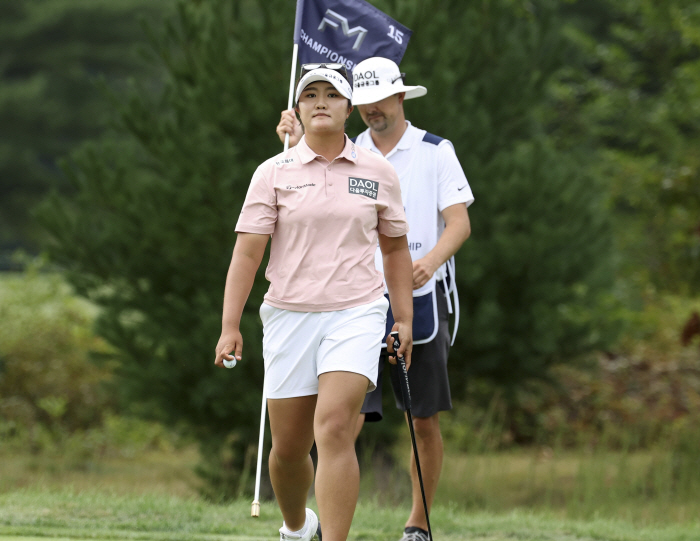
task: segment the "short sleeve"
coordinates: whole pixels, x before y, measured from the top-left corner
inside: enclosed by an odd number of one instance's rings
[[[441,213],[447,207],[460,203],[465,203],[468,208],[474,200],[473,194],[464,172],[458,160],[451,142],[444,140],[439,145],[437,150],[438,154],[438,208]]]
[[[408,233],[409,228],[403,205],[399,178],[393,166],[387,162],[387,166],[389,180],[388,185],[388,189],[385,194],[386,200],[384,202],[386,206],[378,213],[378,224],[377,229],[380,234],[390,237],[399,237]]]
[[[238,233],[273,234],[277,220],[277,210],[276,197],[273,189],[270,183],[264,174],[261,166],[257,169],[252,178],[235,230]]]

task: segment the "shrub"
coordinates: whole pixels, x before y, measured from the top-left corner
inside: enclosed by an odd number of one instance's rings
[[[42,430],[50,440],[60,438],[62,434],[88,429],[102,424],[104,412],[115,405],[114,394],[104,385],[110,381],[110,367],[91,362],[91,356],[108,352],[106,342],[94,335],[92,328],[97,309],[85,300],[75,296],[59,274],[40,273],[36,265],[30,265],[25,274],[5,274],[0,279],[0,399],[0,420],[5,437],[22,434],[32,440],[37,448],[42,448]]]

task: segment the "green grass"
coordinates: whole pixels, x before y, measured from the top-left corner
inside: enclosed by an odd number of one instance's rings
[[[196,448],[189,446],[181,449],[141,451],[131,457],[119,456],[99,456],[76,459],[67,451],[61,456],[33,453],[28,450],[4,450],[0,442],[0,494],[25,489],[53,492],[60,491],[65,487],[70,487],[75,491],[96,490],[121,495],[161,494],[185,498],[197,496],[201,481],[193,471],[200,458]]]
[[[0,494],[0,538],[39,537],[43,539],[160,540],[274,540],[282,519],[275,503],[264,503],[259,519],[249,518],[250,502],[241,501],[225,505],[214,505],[195,498],[179,498],[160,495],[118,495],[105,492],[45,491],[32,489]],[[465,541],[471,539],[483,541],[544,541],[697,541],[700,537],[700,523],[677,525],[639,527],[631,522],[611,519],[567,520],[546,513],[514,512],[499,514],[484,512],[467,513],[454,506],[437,506],[432,515],[435,539],[439,541]],[[358,507],[350,536],[351,540],[395,541],[408,511],[405,507],[385,507],[375,502],[363,501]]]
[[[700,503],[695,481],[685,489],[674,480],[673,455],[668,451],[625,453],[522,450],[481,455],[447,454],[433,519],[438,539],[687,539],[700,540]],[[261,520],[248,519],[249,501],[223,506],[209,504],[200,498],[197,488],[200,480],[191,472],[199,457],[194,447],[141,452],[132,457],[100,457],[82,462],[23,452],[0,452],[0,534],[107,539],[203,539],[215,535],[272,539],[282,520],[274,503],[265,503]],[[351,539],[395,540],[408,513],[406,506],[410,487],[407,475],[402,469],[381,472],[363,468],[362,497]],[[681,470],[689,480],[693,472],[690,462]],[[652,532],[646,537],[628,536],[627,532]]]
[[[69,434],[58,421],[60,412],[45,400],[32,405],[36,414],[54,413],[52,432],[33,421],[25,421],[12,393],[18,391],[9,369],[36,366],[32,359],[59,361],[74,369],[75,377],[66,378],[58,393],[55,372],[39,371],[24,378],[28,396],[50,399],[68,396],[74,386],[91,389],[96,385],[84,384],[88,368],[86,345],[93,344],[84,307],[69,299],[52,304],[41,301],[58,291],[56,278],[39,275],[27,278],[0,276],[0,306],[14,294],[20,310],[5,318],[15,326],[0,326],[0,347],[3,351],[6,389],[0,389],[0,409],[6,417],[0,420],[0,541],[91,539],[113,541],[125,539],[164,540],[274,540],[282,519],[274,502],[264,503],[260,520],[249,519],[249,500],[216,506],[199,498],[200,479],[192,472],[200,457],[194,447],[174,445],[164,433],[146,424],[108,414],[83,430]],[[697,386],[684,373],[683,402],[692,414],[672,422],[667,433],[675,436],[648,447],[589,445],[584,441],[580,448],[524,448],[498,452],[477,446],[469,452],[449,444],[432,520],[437,541],[477,540],[650,541],[700,540],[700,433],[690,421],[698,418]],[[409,510],[410,481],[403,468],[363,465],[361,500],[351,532],[351,540],[396,541]],[[700,360],[694,347],[680,351],[672,326],[665,327],[664,336],[656,337],[653,350],[636,350],[629,356],[675,363],[679,359],[692,369]],[[406,458],[411,445],[404,430],[394,454]],[[41,322],[30,309],[30,301],[41,305]],[[76,412],[86,412],[80,395],[75,395]],[[679,392],[672,385],[658,392],[667,397]],[[76,317],[55,317],[61,306]],[[70,351],[59,339],[74,338]],[[52,389],[49,397],[36,393],[34,389]],[[36,347],[36,335],[40,337],[46,352]],[[70,321],[71,333],[58,325]],[[638,417],[649,411],[645,401]],[[53,355],[59,350],[65,353],[63,359]],[[658,386],[658,376],[648,379]],[[64,404],[70,413],[71,399]],[[20,331],[29,338],[19,340]]]
[[[525,509],[549,511],[566,517],[587,519],[595,517],[624,518],[638,524],[681,523],[696,520],[700,515],[700,475],[697,470],[700,464],[697,459],[662,449],[633,452],[600,450],[594,452],[562,450],[556,451],[546,448],[539,452],[533,449],[480,455],[448,454],[445,460],[444,471],[436,501],[440,503],[454,502],[462,508],[503,512],[512,509]]]
[[[599,518],[622,519],[641,525],[684,523],[696,521],[700,515],[700,435],[687,432],[688,440],[678,440],[675,444],[634,451],[599,448],[562,449],[545,446],[479,453],[464,453],[447,449],[435,503],[445,506],[453,505],[471,512],[484,511],[502,513],[517,510],[549,514],[570,519],[586,519]],[[390,505],[401,505],[410,499],[410,479],[401,464],[393,468],[381,463],[374,465],[365,463],[362,468],[361,496],[367,498],[376,497]],[[394,456],[404,456],[402,462],[407,462],[410,445],[407,435],[402,435],[396,445]]]

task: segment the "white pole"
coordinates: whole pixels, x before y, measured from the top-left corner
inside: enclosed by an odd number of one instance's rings
[[[295,89],[294,87],[296,71],[298,52],[298,44],[294,42],[293,50],[292,65],[291,70],[288,103],[287,109],[292,109]],[[285,133],[284,151],[287,151],[289,147],[289,133]]]
[[[265,386],[263,382],[263,387],[261,413],[257,459],[256,476],[254,500],[252,503],[251,514],[252,517],[259,517],[260,511],[260,507],[259,496],[260,488],[261,470],[266,417],[266,395]]]
[[[260,512],[259,491],[260,487],[261,471],[266,415],[266,397],[265,384],[263,380],[263,387],[258,449],[254,501],[252,502],[251,517],[259,517]],[[298,44],[301,22],[301,16],[304,0],[297,0],[295,16],[294,41],[288,100],[288,109],[292,109],[295,89],[294,87],[298,54]],[[287,151],[289,147],[289,134],[285,134],[284,151]]]

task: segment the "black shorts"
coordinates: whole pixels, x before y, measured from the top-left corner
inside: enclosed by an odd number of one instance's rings
[[[441,411],[451,410],[452,406],[447,369],[447,363],[450,346],[449,317],[444,291],[441,287],[436,287],[438,314],[438,332],[433,340],[424,344],[414,345],[411,360],[411,365],[408,371],[412,405],[411,412],[414,417],[427,418]],[[381,421],[383,415],[382,404],[382,390],[383,370],[386,358],[386,349],[382,349],[376,389],[366,395],[361,412],[366,415],[365,420],[369,422]],[[405,412],[398,376],[398,368],[394,365],[389,365],[393,392],[397,408]]]

